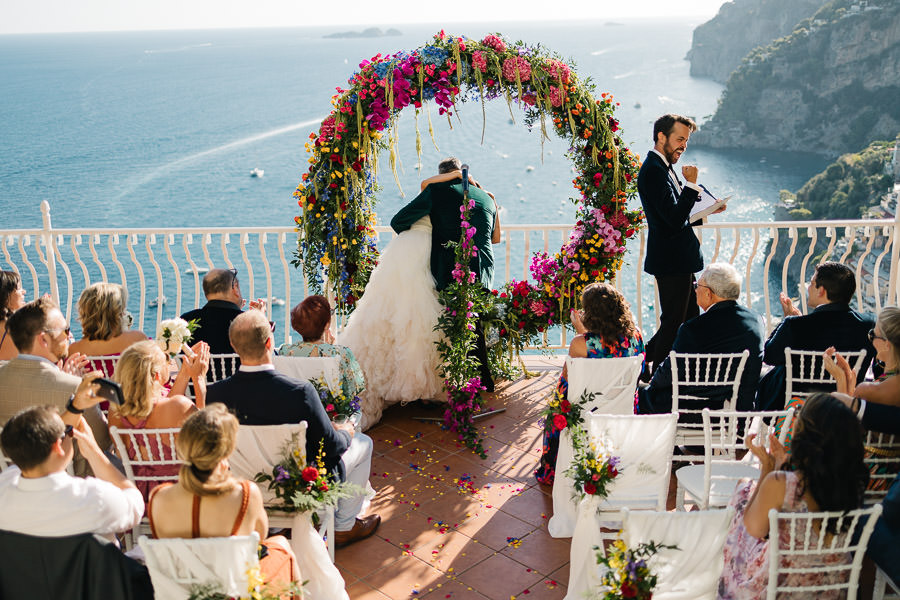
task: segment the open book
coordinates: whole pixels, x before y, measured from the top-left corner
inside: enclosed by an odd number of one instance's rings
[[[730,195],[721,199],[716,198],[706,187],[700,184],[701,191],[700,196],[692,208],[689,220],[692,223],[705,218],[726,204],[732,196]]]

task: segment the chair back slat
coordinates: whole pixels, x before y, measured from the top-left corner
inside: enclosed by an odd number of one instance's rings
[[[118,355],[97,355],[93,356],[86,356],[85,358],[89,361],[87,367],[87,371],[100,370],[105,378],[113,378],[120,356]]]
[[[832,590],[846,590],[848,600],[855,600],[863,557],[869,539],[882,510],[881,504],[864,509],[859,509],[846,512],[801,512],[781,513],[774,509],[769,510],[769,574],[767,599],[774,600],[781,594],[802,593],[811,597],[817,592]]]
[[[816,350],[795,350],[786,346],[785,351],[785,405],[794,397],[804,397],[810,395],[809,386],[813,386],[817,388],[834,390],[836,386],[835,380],[825,368],[823,352]],[[858,372],[865,358],[866,350],[858,351],[839,351],[841,355],[845,357],[853,369]]]
[[[179,428],[143,429],[124,429],[114,426],[109,429],[125,471],[126,477],[137,484],[141,482],[161,483],[167,481],[177,481],[177,475],[162,475],[152,472],[160,467],[168,467],[170,471],[176,471],[183,462],[177,457],[176,442]]]
[[[868,431],[866,437],[864,461],[869,469],[870,475],[870,480],[864,495],[864,504],[869,505],[881,502],[887,494],[888,489],[900,472],[900,436],[878,432]]]
[[[241,364],[239,355],[235,353],[228,353],[226,354],[211,354],[210,357],[209,369],[207,375],[207,381],[211,383],[217,382],[227,378],[237,371]]]

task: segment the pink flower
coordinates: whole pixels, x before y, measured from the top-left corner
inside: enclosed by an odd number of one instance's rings
[[[516,74],[518,73],[519,80],[522,82],[529,81],[531,77],[531,66],[525,57],[517,56],[505,59],[502,66],[502,73],[504,78],[510,81],[516,81]]]
[[[564,96],[564,93],[558,88],[554,86],[550,86],[550,91],[549,95],[552,106],[557,107],[561,107]]]
[[[503,40],[499,37],[492,34],[488,34],[482,41],[483,44],[493,49],[498,52],[505,52],[507,48]]]
[[[537,316],[541,316],[547,312],[545,305],[541,302],[536,300],[530,304],[531,311]]]
[[[549,66],[548,70],[551,76],[562,83],[568,83],[570,78],[570,71],[569,67],[560,61],[554,59],[549,61]]]
[[[486,71],[486,59],[483,52],[479,51],[474,51],[472,57],[472,65],[482,73]]]

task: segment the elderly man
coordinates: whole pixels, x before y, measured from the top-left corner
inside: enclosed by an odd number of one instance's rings
[[[822,351],[833,346],[840,351],[866,350],[864,361],[859,370],[857,383],[861,383],[876,352],[868,337],[868,332],[875,327],[875,315],[860,313],[851,309],[849,305],[856,291],[855,275],[849,267],[837,262],[823,262],[816,267],[807,289],[807,304],[812,312],[803,316],[783,292],[780,299],[785,313],[785,319],[775,328],[764,347],[764,362],[774,366],[758,383],[757,403],[761,410],[781,410],[785,404],[785,348]]]
[[[144,511],[143,498],[135,486],[113,466],[98,445],[82,414],[96,406],[95,385],[91,383],[98,373],[94,372],[79,381],[62,417],[54,406],[36,406],[22,410],[5,423],[0,439],[4,452],[15,465],[0,475],[0,529],[35,536],[51,537],[93,533],[112,538],[113,534],[131,529],[139,523]],[[65,472],[74,455],[73,437],[79,444],[80,451],[89,464],[96,478],[75,478]]]
[[[366,489],[371,465],[372,441],[367,435],[355,432],[352,423],[333,424],[329,419],[315,389],[310,383],[285,376],[276,372],[272,363],[273,337],[268,321],[262,311],[252,310],[235,317],[229,329],[229,339],[241,359],[241,366],[234,375],[208,387],[207,403],[221,402],[234,412],[242,425],[270,425],[307,422],[306,443],[306,455],[310,460],[318,454],[320,442],[324,451],[326,468],[341,478]],[[367,504],[367,494],[361,494],[339,500],[335,516],[335,543],[339,547],[372,535],[380,523],[380,517],[376,514],[359,519]]]
[[[0,423],[4,422],[23,409],[38,405],[51,404],[63,409],[77,389],[81,378],[65,372],[59,367],[68,357],[70,330],[65,318],[50,298],[42,297],[25,305],[8,318],[7,330],[20,355],[0,367]],[[107,451],[112,445],[105,418],[97,406],[91,406],[84,415],[101,450]],[[89,474],[88,464],[78,455],[74,463],[75,473],[79,475]]]
[[[697,304],[703,313],[680,326],[671,350],[681,353],[738,353],[749,349],[749,356],[742,375],[736,406],[736,410],[754,410],[755,389],[761,368],[763,333],[762,317],[737,303],[741,289],[741,277],[734,267],[726,263],[712,263],[701,275],[696,285]],[[639,413],[668,413],[672,407],[672,377],[670,360],[666,358],[654,374],[648,387],[639,389]],[[717,388],[687,388],[682,391],[688,394],[708,398],[702,401],[680,402],[678,408],[697,409],[704,408],[721,409],[727,396],[732,391],[718,386]]]
[[[207,302],[203,307],[186,312],[180,317],[187,321],[198,320],[198,327],[191,338],[195,341],[203,341],[209,344],[211,354],[229,354],[235,352],[228,338],[228,330],[231,323],[242,312],[242,308],[245,303],[235,269],[212,269],[203,276],[202,285]],[[251,308],[265,309],[265,302],[261,300],[249,303]]]

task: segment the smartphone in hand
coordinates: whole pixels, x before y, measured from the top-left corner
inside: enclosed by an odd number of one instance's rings
[[[102,399],[121,406],[124,402],[124,396],[120,385],[116,382],[106,378],[97,378],[92,382],[99,385],[97,396]]]

